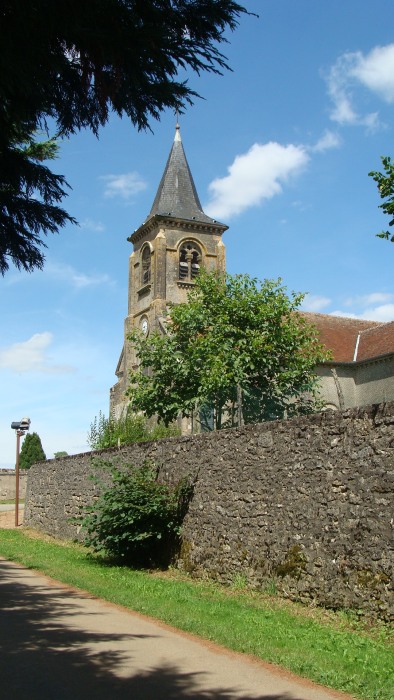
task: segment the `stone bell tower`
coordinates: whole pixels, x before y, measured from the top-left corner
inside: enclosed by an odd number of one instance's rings
[[[128,239],[134,245],[129,261],[128,314],[125,320],[124,343],[116,370],[117,382],[110,390],[110,412],[115,417],[119,417],[127,404],[125,394],[129,381],[129,370],[137,368],[138,364],[133,345],[127,338],[132,329],[138,328],[145,334],[165,332],[165,321],[168,303],[178,303],[187,301],[187,294],[194,284],[199,271],[203,267],[209,271],[220,270],[225,272],[225,248],[221,236],[228,227],[206,215],[203,211],[187,161],[181,139],[179,125],[177,124],[174,142],[150,212],[146,220]]]

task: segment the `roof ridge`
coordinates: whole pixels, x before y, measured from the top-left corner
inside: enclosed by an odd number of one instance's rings
[[[352,316],[346,316],[334,314],[317,312],[313,311],[309,311],[301,309],[298,313],[321,317],[336,319],[341,319],[345,321],[361,322],[363,324],[370,323],[371,326],[364,330],[369,330],[369,328],[373,328],[384,325],[392,322],[377,321],[370,319],[364,319]]]
[[[394,325],[394,320],[390,321],[376,322],[376,325],[365,329],[359,332],[361,333],[365,333],[373,331],[376,331],[381,328],[384,327],[386,328],[387,326]]]

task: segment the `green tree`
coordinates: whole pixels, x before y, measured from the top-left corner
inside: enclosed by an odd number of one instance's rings
[[[144,411],[147,416],[156,416],[166,424],[175,420],[179,413],[186,417],[197,411],[204,417],[213,415],[213,427],[218,429],[240,423],[239,407],[242,396],[243,422],[248,423],[313,411],[318,404],[317,380],[315,370],[316,364],[327,358],[327,352],[318,341],[316,329],[296,311],[305,295],[293,293],[289,296],[279,280],[259,282],[246,275],[229,276],[202,273],[188,296],[188,302],[171,307],[168,322],[168,335],[153,334],[146,339],[138,330],[130,336],[130,341],[135,343],[140,366],[131,376],[131,385],[127,392],[133,409]]]
[[[12,124],[7,143],[3,144],[0,156],[0,270],[3,275],[9,268],[9,259],[19,269],[23,269],[30,272],[35,268],[43,269],[44,257],[41,248],[46,246],[39,234],[55,233],[68,222],[77,223],[58,204],[66,193],[64,188],[67,184],[63,176],[55,174],[42,162],[56,158],[58,151],[58,145],[53,139],[40,141],[36,141],[36,136],[31,126],[24,124]]]
[[[27,433],[24,439],[20,453],[20,465],[21,469],[28,469],[37,462],[46,460],[46,456],[43,449],[39,435],[35,432],[31,433]]]
[[[24,196],[31,185],[30,179],[24,181],[26,162],[19,163],[13,150],[25,141],[26,130],[32,142],[36,129],[52,127],[56,136],[68,136],[83,128],[90,128],[96,135],[112,113],[128,117],[138,129],[148,128],[151,119],[157,119],[165,108],[183,110],[197,95],[183,77],[188,68],[198,74],[205,71],[219,73],[228,66],[217,46],[226,41],[224,34],[226,29],[235,29],[239,16],[247,10],[233,0],[90,0],[84,3],[73,0],[34,0],[28,2],[2,1],[0,13],[0,191],[13,193],[21,178],[20,198],[14,201],[13,216],[7,218],[7,202],[0,202],[8,227],[13,223],[16,228],[13,238],[7,228],[8,239],[0,250],[0,270],[4,273],[8,266],[3,257],[8,255],[20,267],[29,270],[43,265],[43,256],[38,253],[37,246],[42,244],[37,231],[52,232],[72,218],[61,211],[40,212],[40,206],[53,206],[65,181],[58,176],[55,189],[48,173],[42,172],[39,190],[42,200],[36,203],[34,217],[30,201],[29,217],[25,212]],[[23,227],[20,226],[17,204],[20,208]],[[4,223],[0,222],[2,237]]]
[[[68,456],[68,453],[65,451],[57,451],[59,452],[54,452],[54,455],[55,459],[60,458],[67,456]]]
[[[390,217],[389,226],[394,226],[394,166],[391,161],[390,157],[385,156],[381,158],[382,164],[384,169],[384,173],[377,171],[371,171],[369,174],[377,184],[380,196],[383,201],[379,206],[383,211],[386,214]],[[394,233],[387,230],[376,234],[379,237],[394,242]]]

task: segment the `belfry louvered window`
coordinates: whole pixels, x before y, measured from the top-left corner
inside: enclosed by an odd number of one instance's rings
[[[179,262],[179,277],[180,281],[191,282],[196,278],[200,269],[201,257],[201,252],[198,246],[192,242],[185,242],[180,249]]]
[[[142,284],[148,284],[151,279],[151,253],[150,249],[147,244],[142,251]]]

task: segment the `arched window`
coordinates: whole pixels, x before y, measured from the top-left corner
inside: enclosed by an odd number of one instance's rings
[[[147,245],[143,248],[141,260],[142,266],[142,285],[148,284],[151,279],[151,253],[149,245]]]
[[[202,257],[200,248],[193,242],[186,242],[181,246],[179,256],[179,278],[181,281],[190,282],[196,278],[199,272]]]

